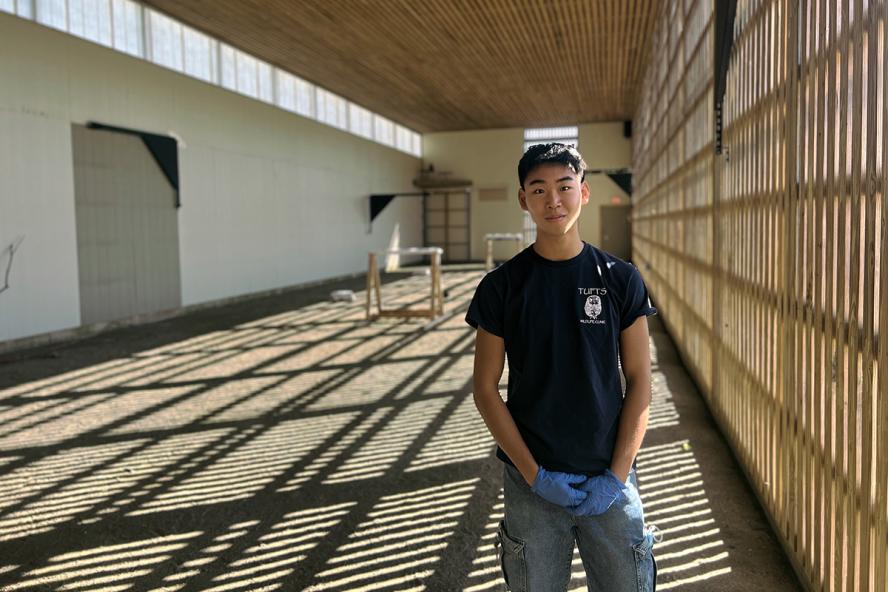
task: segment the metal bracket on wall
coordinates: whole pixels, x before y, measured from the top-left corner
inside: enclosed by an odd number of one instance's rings
[[[722,154],[723,109],[723,101],[726,88],[727,71],[729,66],[734,37],[734,26],[737,4],[736,0],[723,0],[715,3],[715,25],[714,96],[714,115],[715,133],[714,144],[715,154]]]
[[[632,173],[630,169],[626,168],[620,169],[590,169],[586,171],[586,174],[605,174],[625,192],[630,196],[632,195]]]
[[[372,233],[372,222],[385,208],[395,197],[423,197],[430,194],[427,192],[408,192],[404,193],[374,194],[369,195],[369,211],[370,215],[367,234]]]
[[[179,187],[178,160],[178,144],[176,139],[169,136],[161,135],[89,121],[85,126],[90,129],[102,130],[139,136],[166,178],[175,191],[175,206],[178,210],[181,206]]]

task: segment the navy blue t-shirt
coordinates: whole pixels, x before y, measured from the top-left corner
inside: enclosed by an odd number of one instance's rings
[[[595,475],[610,467],[623,398],[618,360],[620,332],[628,327],[639,317],[656,313],[639,272],[634,266],[585,242],[581,253],[572,259],[559,261],[547,260],[529,247],[484,277],[478,286],[465,318],[466,322],[503,338],[509,367],[507,407],[537,463],[549,470]],[[502,461],[513,464],[499,447],[496,454]]]

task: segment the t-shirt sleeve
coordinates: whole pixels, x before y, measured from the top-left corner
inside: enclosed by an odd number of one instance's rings
[[[504,338],[503,324],[504,314],[504,307],[503,290],[498,284],[493,273],[489,273],[483,277],[476,290],[465,317],[465,321],[474,328],[480,327],[490,333]]]
[[[648,292],[640,273],[634,266],[631,266],[627,287],[627,291],[621,316],[621,331],[632,325],[639,316],[650,316],[656,314],[657,310],[652,306]]]

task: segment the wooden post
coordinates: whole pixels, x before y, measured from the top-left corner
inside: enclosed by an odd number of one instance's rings
[[[438,256],[439,265],[438,263],[439,269],[439,314],[444,315],[444,301],[443,278],[443,274],[441,269],[441,265],[443,254]]]
[[[430,273],[430,307],[428,313],[429,318],[433,319],[435,317],[437,309],[437,297],[436,282],[437,268],[435,262],[435,255],[431,254]]]
[[[374,253],[374,263],[373,267],[374,277],[374,287],[376,298],[378,313],[381,314],[382,310],[381,281],[377,256]]]
[[[437,252],[432,255],[432,274],[435,293],[435,297],[432,302],[432,310],[433,308],[432,319],[436,316],[435,312],[439,315],[443,315],[443,293],[441,267],[441,252]]]
[[[369,253],[368,260],[368,266],[366,286],[366,319],[371,320],[371,294],[376,286],[377,274],[377,262],[375,253]],[[378,298],[378,290],[377,292],[377,300]]]

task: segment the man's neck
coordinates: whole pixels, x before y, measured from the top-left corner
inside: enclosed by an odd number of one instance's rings
[[[577,256],[582,252],[584,245],[577,232],[571,232],[560,236],[551,236],[538,234],[536,240],[532,246],[535,252],[546,259],[554,261],[567,260]]]

